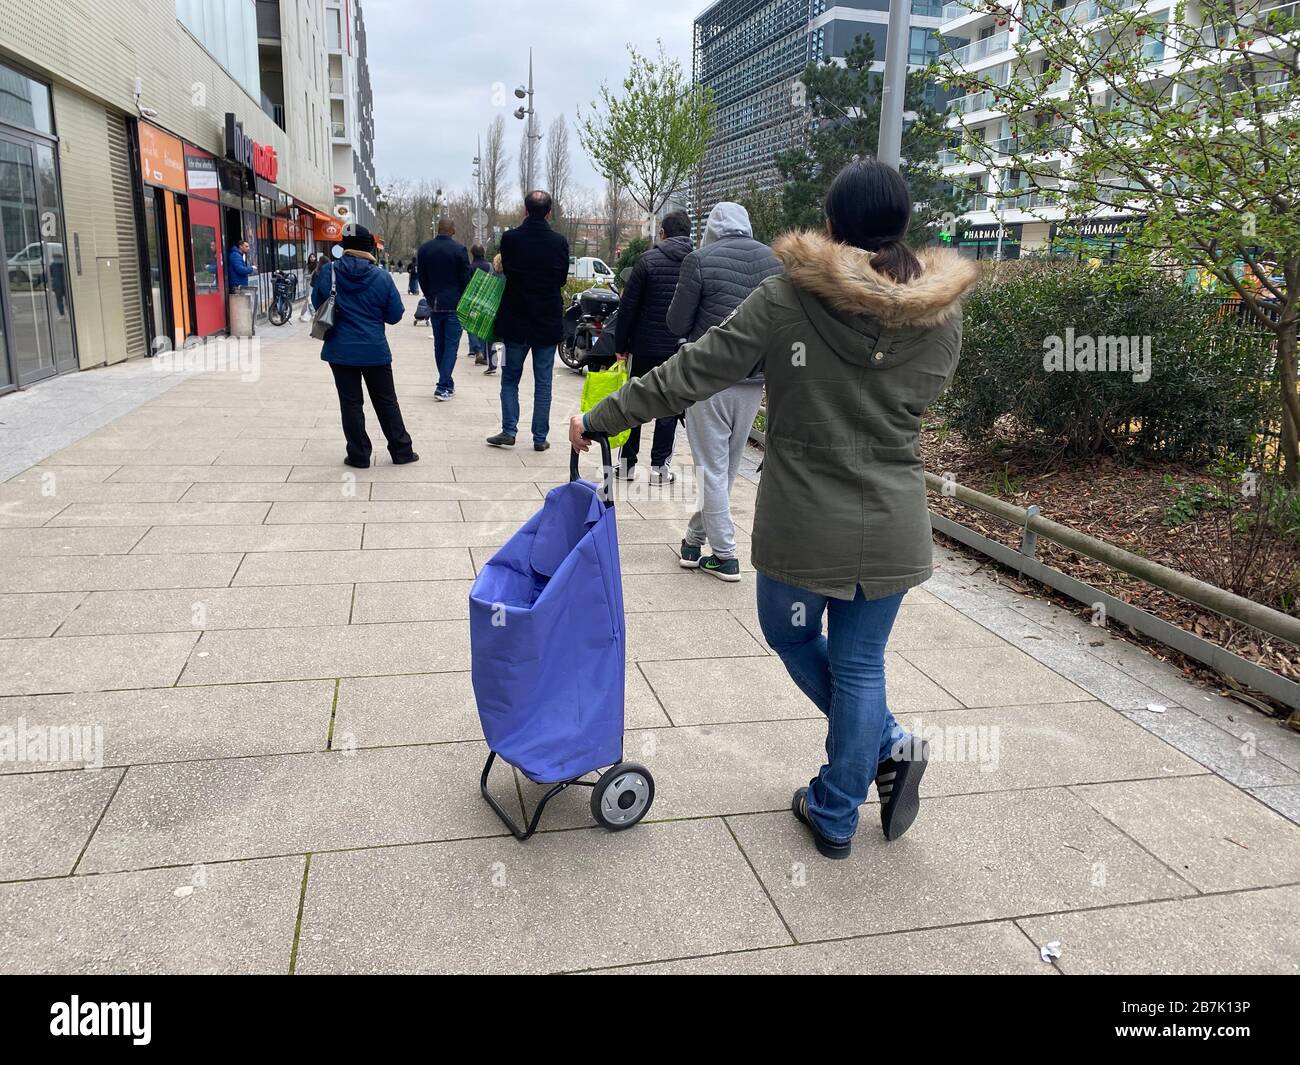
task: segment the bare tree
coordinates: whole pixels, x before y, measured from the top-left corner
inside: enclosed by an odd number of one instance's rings
[[[505,121],[503,116],[497,115],[489,126],[483,151],[481,167],[483,178],[485,209],[489,239],[493,238],[499,218],[506,189],[509,158],[505,150]]]
[[[563,221],[568,213],[568,202],[572,171],[569,131],[562,113],[554,119],[547,132],[545,173],[546,189],[553,199],[553,218],[557,223]]]
[[[611,177],[606,180],[604,203],[604,210],[606,225],[604,256],[611,263],[616,257],[623,225],[629,213],[628,199],[621,183],[617,177]]]
[[[539,172],[537,164],[539,140],[530,137],[525,124],[521,137],[518,160],[518,179],[522,198],[526,198],[528,192],[533,191],[528,185],[529,173],[536,180]]]

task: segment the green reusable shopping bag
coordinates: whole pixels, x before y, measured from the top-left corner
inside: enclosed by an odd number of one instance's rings
[[[492,342],[495,338],[493,332],[494,323],[505,288],[505,278],[482,270],[475,270],[457,305],[457,317],[463,328],[486,342]]]
[[[597,405],[601,400],[623,387],[629,380],[625,362],[618,361],[607,371],[588,371],[585,378],[580,404],[580,411],[585,414]],[[630,429],[609,439],[610,448],[622,447],[630,435]]]

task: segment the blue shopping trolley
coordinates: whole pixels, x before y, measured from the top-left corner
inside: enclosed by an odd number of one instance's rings
[[[577,452],[571,454],[569,482],[550,490],[542,507],[483,567],[470,591],[472,681],[481,724],[490,752],[480,778],[481,795],[520,841],[534,835],[548,800],[573,785],[592,788],[591,811],[598,824],[615,831],[632,827],[646,815],[654,798],[654,780],[645,766],[623,761],[626,638],[617,532],[612,491],[613,465],[607,435],[590,434],[601,445],[603,485],[580,479]],[[526,828],[517,824],[488,791],[489,774],[498,755],[538,785],[552,785],[539,802]],[[595,780],[582,779],[608,766]]]

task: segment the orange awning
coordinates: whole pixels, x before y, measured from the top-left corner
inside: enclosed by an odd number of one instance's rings
[[[317,212],[314,227],[315,236],[318,241],[335,242],[341,239],[344,222],[339,218]]]

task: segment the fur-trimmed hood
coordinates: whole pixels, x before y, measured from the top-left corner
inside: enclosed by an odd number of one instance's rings
[[[978,264],[949,250],[929,248],[918,251],[923,273],[907,284],[900,284],[870,267],[873,253],[835,241],[810,229],[783,234],[772,246],[785,269],[786,276],[795,286],[825,302],[832,309],[846,314],[872,316],[888,327],[935,327],[959,315],[962,297],[979,281]]]

